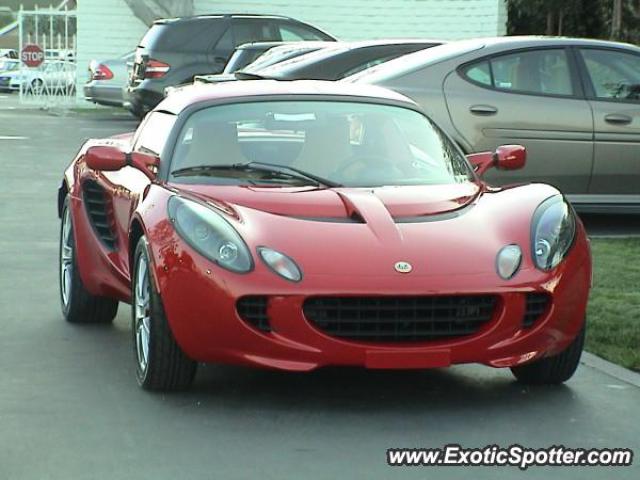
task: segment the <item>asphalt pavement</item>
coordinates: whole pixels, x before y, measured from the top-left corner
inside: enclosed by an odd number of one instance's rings
[[[58,221],[55,196],[63,171],[84,138],[114,134],[135,128],[135,122],[124,114],[109,110],[60,116],[34,110],[8,109],[12,102],[0,97],[0,480],[47,479],[267,479],[514,478],[640,479],[640,466],[613,468],[539,467],[522,472],[515,468],[387,467],[385,451],[393,447],[439,447],[452,442],[468,447],[520,444],[529,447],[560,445],[571,447],[625,447],[640,452],[640,387],[592,363],[582,365],[573,379],[562,387],[526,388],[514,382],[509,372],[475,365],[428,371],[386,372],[351,369],[325,369],[305,375],[213,365],[201,368],[191,392],[167,395],[143,392],[135,383],[128,306],[123,304],[112,326],[81,326],[66,324],[59,309],[57,277]]]

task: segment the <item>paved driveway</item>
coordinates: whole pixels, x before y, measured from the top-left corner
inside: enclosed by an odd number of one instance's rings
[[[569,447],[630,447],[640,453],[640,388],[583,364],[572,381],[563,387],[529,389],[516,384],[509,373],[475,365],[423,372],[375,372],[352,369],[328,369],[309,374],[293,374],[219,366],[201,368],[192,392],[173,395],[146,394],[135,386],[127,305],[123,305],[113,326],[72,326],[62,320],[58,304],[56,191],[63,171],[82,138],[117,133],[135,127],[127,117],[108,114],[61,117],[3,109],[0,101],[0,479],[255,479],[446,478],[640,478],[640,467],[610,469],[537,468],[523,473],[513,468],[390,468],[385,465],[385,450],[390,447],[438,447],[451,442],[470,447],[518,443],[534,447],[562,444]]]

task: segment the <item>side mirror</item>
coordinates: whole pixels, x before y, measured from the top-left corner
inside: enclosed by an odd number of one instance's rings
[[[95,145],[88,148],[85,153],[85,161],[88,167],[95,170],[106,171],[118,171],[126,165],[126,154],[116,147],[112,146]]]
[[[106,171],[117,171],[128,165],[129,165],[139,170],[151,180],[155,179],[158,170],[159,162],[159,157],[138,152],[125,153],[121,149],[114,146],[102,145],[95,145],[88,148],[85,153],[85,161],[88,167],[95,170]]]
[[[504,145],[497,148],[495,153],[489,152],[484,152],[468,155],[467,158],[474,168],[474,170],[478,176],[482,176],[489,168],[494,167],[500,170],[515,170],[523,168],[526,162],[526,148],[520,145]]]
[[[155,180],[160,162],[160,158],[154,155],[146,154],[138,152],[131,152],[128,156],[129,160],[130,158],[129,164],[143,173],[151,180]]]
[[[501,170],[515,170],[523,168],[526,162],[526,148],[520,145],[504,145],[497,148],[495,154],[495,167]]]

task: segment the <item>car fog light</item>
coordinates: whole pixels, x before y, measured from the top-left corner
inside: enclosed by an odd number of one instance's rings
[[[258,253],[267,266],[277,274],[290,281],[297,282],[302,279],[302,274],[299,268],[293,260],[287,256],[279,252],[269,248],[263,247],[258,247]]]
[[[497,256],[496,263],[497,272],[501,278],[507,280],[513,277],[520,267],[522,259],[522,253],[520,247],[516,245],[507,245],[500,250]]]

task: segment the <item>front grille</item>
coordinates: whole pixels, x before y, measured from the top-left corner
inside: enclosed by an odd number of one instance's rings
[[[270,332],[271,329],[267,312],[267,305],[268,301],[266,296],[247,296],[240,298],[237,302],[236,307],[239,315],[243,320],[255,328],[264,332]]]
[[[374,297],[313,297],[306,300],[303,306],[304,315],[314,326],[328,335],[339,338],[369,342],[401,342],[443,340],[472,335],[491,320],[496,306],[496,297],[487,295],[471,296]]]
[[[546,293],[526,293],[526,307],[523,319],[523,328],[530,328],[546,311],[550,301],[550,296]]]
[[[112,207],[102,187],[96,182],[92,180],[88,180],[83,183],[83,196],[85,207],[91,223],[98,237],[105,246],[112,250],[116,248],[116,236],[114,235],[113,214]]]

